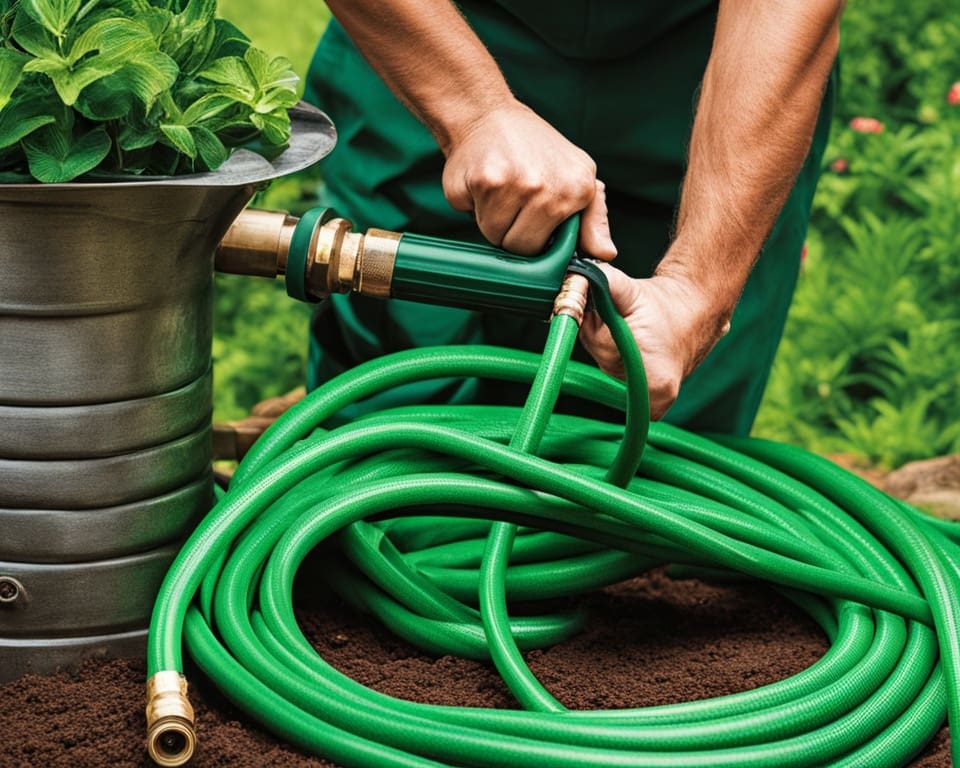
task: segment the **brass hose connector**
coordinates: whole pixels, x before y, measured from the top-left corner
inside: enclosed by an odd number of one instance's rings
[[[401,234],[373,228],[364,233],[352,232],[352,222],[328,211],[318,220],[308,239],[300,240],[294,236],[299,220],[284,213],[247,209],[239,215],[218,246],[215,256],[215,267],[219,272],[269,277],[284,275],[290,270],[303,269],[302,288],[306,296],[312,300],[321,300],[332,294],[354,292],[385,299],[390,296],[393,273]],[[291,253],[291,247],[300,252]]]
[[[156,764],[165,768],[180,766],[189,761],[196,749],[196,737],[194,725],[194,711],[187,697],[187,681],[178,671],[162,671],[154,674],[147,682],[147,702],[146,709],[148,753]]]
[[[273,278],[285,274],[290,244],[298,219],[281,212],[246,209],[235,220],[217,248],[215,256],[215,266],[218,271],[236,274]]]
[[[342,218],[334,218],[323,223],[320,227],[313,247],[307,259],[306,284],[309,292],[320,299],[333,294],[354,292],[380,298],[389,298],[396,255],[401,235],[395,232],[372,228],[365,233],[351,232],[352,222]]]
[[[574,272],[567,272],[554,303],[553,311],[554,315],[566,314],[574,318],[578,326],[582,323],[587,304],[589,283],[585,276]]]

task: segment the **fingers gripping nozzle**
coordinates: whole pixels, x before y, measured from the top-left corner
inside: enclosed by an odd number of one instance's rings
[[[371,229],[364,233],[352,232],[352,223],[326,208],[314,208],[298,220],[283,213],[246,210],[240,215],[217,249],[215,265],[219,271],[266,276],[285,275],[288,294],[301,300],[318,301],[332,294],[355,292],[381,298],[389,297],[476,310],[503,311],[549,317],[577,243],[579,217],[572,217],[559,228],[545,251],[539,257],[521,257],[489,245]]]

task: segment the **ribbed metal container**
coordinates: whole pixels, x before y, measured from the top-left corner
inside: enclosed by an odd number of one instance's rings
[[[29,672],[48,673],[95,654],[126,655],[143,651],[153,598],[179,544],[212,503],[211,444],[211,360],[214,248],[233,220],[264,181],[310,166],[330,150],[336,138],[330,121],[319,111],[300,107],[292,112],[294,132],[290,148],[273,161],[240,151],[218,172],[174,179],[66,185],[0,185],[0,683]]]

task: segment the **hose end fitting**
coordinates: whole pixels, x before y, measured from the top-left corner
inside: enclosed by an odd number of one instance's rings
[[[146,709],[147,731],[147,751],[156,764],[165,768],[183,765],[191,759],[196,747],[196,737],[194,723],[194,711],[187,697],[187,681],[178,671],[160,671],[147,680],[147,702]]]
[[[246,209],[238,216],[221,241],[215,252],[215,269],[220,272],[273,278],[285,274],[291,239],[298,219],[281,212]]]
[[[378,298],[388,298],[391,294],[392,280],[401,234],[379,229],[369,229],[366,233],[352,232],[352,222],[342,218],[333,218],[320,224],[312,252],[306,256],[306,281],[307,291],[320,298],[333,294],[354,292]]]
[[[564,314],[573,317],[579,327],[582,323],[587,304],[589,283],[586,277],[574,272],[567,272],[554,303],[553,311],[554,315]]]

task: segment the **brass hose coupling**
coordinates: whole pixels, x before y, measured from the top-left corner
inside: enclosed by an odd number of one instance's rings
[[[247,209],[240,214],[221,241],[215,253],[215,268],[221,272],[268,277],[287,275],[288,292],[298,298],[317,302],[332,294],[354,292],[385,299],[391,295],[391,285],[401,233],[372,228],[365,233],[352,232],[352,221],[338,217],[331,209],[315,209],[301,220],[282,212]]]
[[[162,671],[154,674],[147,682],[147,702],[146,709],[147,731],[147,751],[156,764],[165,768],[180,766],[189,761],[196,749],[196,735],[194,725],[194,711],[187,697],[187,681],[178,671]]]
[[[582,323],[588,300],[589,282],[584,275],[574,272],[567,272],[562,283],[554,303],[553,311],[554,315],[566,314],[574,318],[579,327]]]

